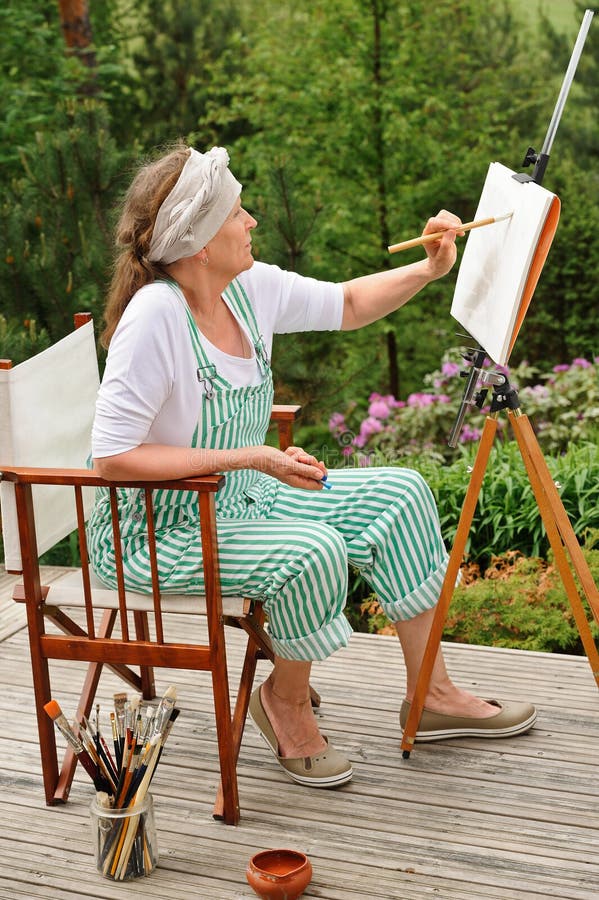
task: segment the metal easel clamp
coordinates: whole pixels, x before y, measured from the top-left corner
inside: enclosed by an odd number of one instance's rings
[[[520,406],[518,394],[516,389],[510,385],[508,380],[504,377],[504,384],[499,386],[495,386],[493,392],[490,409],[491,414],[506,409],[513,411],[519,410]]]

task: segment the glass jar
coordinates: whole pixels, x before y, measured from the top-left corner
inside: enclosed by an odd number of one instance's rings
[[[98,805],[97,797],[93,799],[90,808],[91,823],[96,865],[97,869],[103,876],[113,880],[130,880],[149,875],[158,863],[158,853],[152,796],[148,793],[143,802],[137,805],[119,809],[115,809]]]

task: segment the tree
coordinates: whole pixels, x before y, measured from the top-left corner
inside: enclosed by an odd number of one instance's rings
[[[92,45],[92,31],[87,0],[58,0],[62,30],[67,47],[75,55],[93,72],[96,66],[95,54]]]
[[[546,91],[531,89],[529,68],[509,7],[439,0],[431,17],[429,6],[416,0],[399,5],[380,0],[317,0],[309,10],[278,3],[266,7],[262,23],[255,29],[245,72],[235,85],[230,104],[221,106],[218,120],[224,131],[243,120],[250,126],[234,146],[234,165],[248,183],[245,200],[264,216],[255,240],[260,253],[284,260],[288,250],[288,235],[276,213],[280,200],[271,178],[272,171],[293,173],[293,181],[303,186],[286,218],[316,222],[294,259],[299,271],[338,281],[392,265],[386,248],[392,239],[419,233],[428,215],[442,207],[454,209],[465,218],[472,215],[489,161],[499,158],[516,166],[522,153],[522,140],[515,135],[538,113]],[[413,391],[423,373],[436,365],[440,347],[454,345],[449,310],[452,280],[429,286],[425,296],[388,319],[346,339],[333,338],[331,344],[340,381],[356,390]],[[284,346],[286,376],[294,393],[303,388],[301,370],[307,370],[319,396],[332,357],[313,358],[313,336]],[[298,380],[288,370],[288,350],[296,356],[304,346],[307,366],[297,360]]]
[[[67,101],[53,120],[53,130],[36,132],[32,140],[21,149],[22,174],[12,180],[0,211],[0,239],[5,250],[0,262],[0,301],[2,308],[21,319],[34,318],[40,326],[47,327],[54,341],[72,329],[72,313],[85,308],[99,317],[102,308],[104,288],[108,278],[112,244],[111,214],[123,184],[124,165],[131,159],[131,150],[119,151],[110,133],[109,117],[104,104],[93,99]]]

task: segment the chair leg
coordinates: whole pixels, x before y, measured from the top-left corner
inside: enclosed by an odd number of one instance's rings
[[[149,666],[140,666],[141,684],[141,692],[144,700],[153,700],[156,696],[154,672],[153,668]],[[137,639],[143,641],[149,641],[150,637],[148,617],[147,613],[138,611],[134,611],[133,615],[136,635]]]
[[[55,790],[58,779],[58,764],[55,729],[54,724],[43,708],[52,698],[48,661],[43,653],[41,641],[44,634],[44,617],[39,605],[27,602],[27,617],[34,692],[44,789],[47,806],[60,802],[55,799]]]
[[[263,652],[262,640],[258,640],[256,636],[260,632],[268,639],[267,635],[262,629],[264,614],[261,603],[257,603],[252,615],[238,622],[248,634],[248,638],[232,723],[232,736],[234,760],[236,766],[239,755],[256,668],[258,658]],[[213,811],[213,817],[220,820],[224,819],[224,801],[222,779],[218,789]],[[270,651],[272,660],[272,648]]]
[[[239,797],[236,766],[236,757],[234,744],[228,676],[224,621],[222,615],[215,614],[207,591],[208,623],[208,632],[211,655],[211,670],[221,781],[223,794],[222,819],[226,824],[237,825],[240,817]]]

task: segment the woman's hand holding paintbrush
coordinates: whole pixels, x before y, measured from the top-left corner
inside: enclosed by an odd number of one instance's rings
[[[447,225],[444,230],[424,233],[418,237],[388,246],[388,253],[394,253],[399,252],[414,247],[440,241],[451,228],[456,230],[457,236],[461,236],[465,233],[473,229],[496,223],[510,218],[514,214],[510,212],[499,216],[486,218],[466,223],[454,224],[453,226]]]

